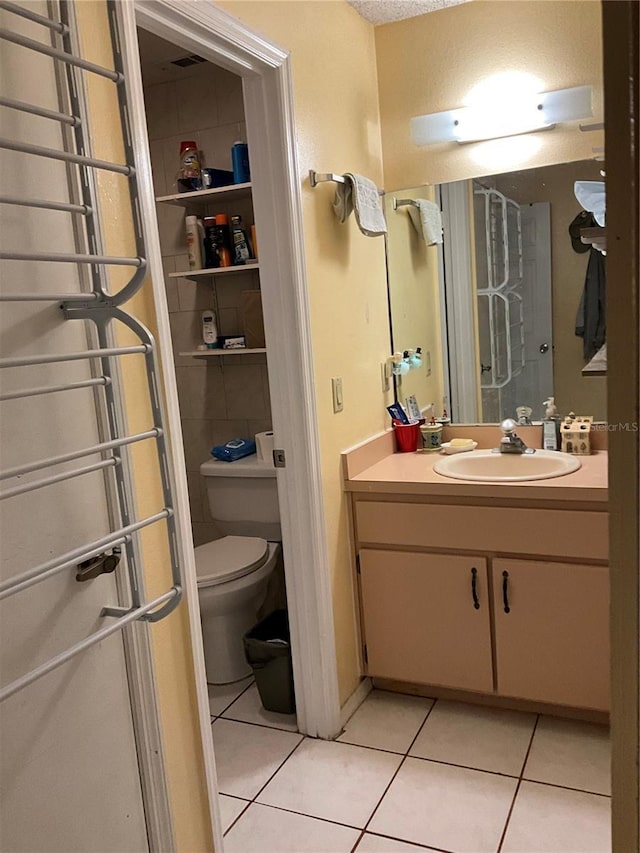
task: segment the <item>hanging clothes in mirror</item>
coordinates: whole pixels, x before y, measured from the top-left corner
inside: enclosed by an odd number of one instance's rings
[[[599,250],[581,242],[580,233],[582,228],[596,227],[597,223],[593,214],[583,210],[574,219],[568,229],[574,251],[578,253],[590,252],[583,290],[576,318],[575,335],[583,338],[583,357],[585,361],[590,360],[606,341],[606,280],[605,257]]]

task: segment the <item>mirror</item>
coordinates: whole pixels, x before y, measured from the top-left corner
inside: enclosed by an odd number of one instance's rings
[[[606,377],[583,376],[581,371],[598,342],[588,330],[586,338],[576,335],[576,324],[592,249],[576,252],[568,228],[582,210],[573,190],[575,180],[602,181],[602,163],[588,160],[484,176],[437,187],[415,187],[386,194],[384,211],[388,222],[387,263],[392,340],[395,352],[422,347],[423,365],[401,377],[397,387],[400,401],[414,393],[423,409],[434,401],[437,416],[448,401],[445,397],[450,378],[451,409],[457,421],[494,422],[516,415],[516,407],[529,406],[532,420],[538,421],[544,416],[544,400],[553,395],[560,415],[573,411],[606,421]],[[443,246],[427,246],[412,224],[407,205],[393,205],[393,199],[425,199],[440,202],[443,214]],[[430,352],[443,353],[443,376],[429,375]],[[587,311],[604,312],[604,306],[589,298]],[[597,252],[602,269],[604,256]]]

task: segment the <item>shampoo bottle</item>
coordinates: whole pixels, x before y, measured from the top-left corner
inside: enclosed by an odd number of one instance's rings
[[[232,244],[233,254],[232,261],[234,265],[242,265],[251,259],[251,250],[245,229],[243,228],[241,215],[232,215],[231,220]]]
[[[197,216],[191,215],[185,217],[186,243],[190,270],[199,270],[203,268],[202,257],[203,251],[202,226]]]
[[[202,317],[202,331],[204,344],[210,349],[217,348],[218,344],[218,336],[215,313],[213,310],[208,310],[203,312]]]

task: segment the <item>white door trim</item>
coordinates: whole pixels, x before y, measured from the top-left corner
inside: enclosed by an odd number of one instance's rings
[[[287,467],[278,470],[278,480],[298,722],[301,732],[325,738],[335,737],[341,729],[331,587],[321,486],[322,481],[315,397],[299,171],[297,161],[290,62],[287,54],[209,2],[186,3],[181,0],[135,0],[135,15],[124,10],[131,5],[123,2],[123,50],[130,66],[136,67],[136,100],[131,109],[143,118],[144,110],[135,24],[243,76],[248,143],[251,151],[254,207],[260,242],[261,280],[274,430],[277,447],[285,450]],[[146,129],[143,119],[134,123],[133,133],[145,174],[140,182],[142,217],[149,227],[149,263],[153,281],[169,426],[174,438],[174,465],[184,542],[190,542],[189,517],[178,404]],[[216,783],[193,551],[184,554],[185,592],[191,630],[202,741],[217,849],[221,849]]]

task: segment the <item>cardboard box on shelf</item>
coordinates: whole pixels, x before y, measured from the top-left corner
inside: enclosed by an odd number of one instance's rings
[[[243,327],[247,348],[265,348],[265,337],[263,315],[262,311],[261,290],[247,290],[241,292],[241,308]]]

